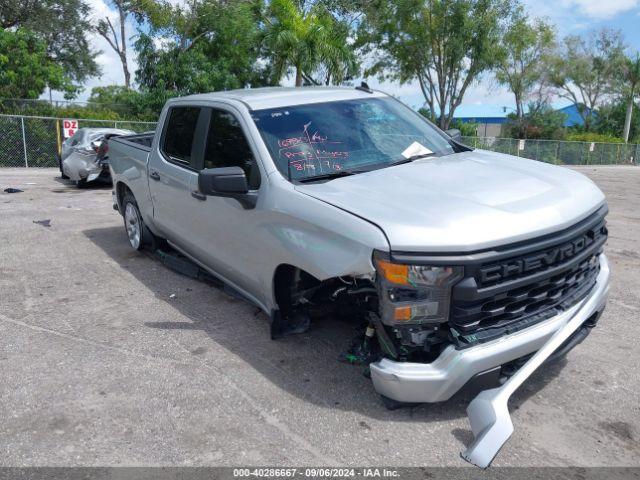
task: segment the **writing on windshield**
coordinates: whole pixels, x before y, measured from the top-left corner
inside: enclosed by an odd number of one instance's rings
[[[343,169],[343,160],[349,157],[349,152],[341,148],[342,142],[330,139],[312,127],[311,121],[304,124],[300,135],[278,139],[279,157],[287,160],[289,171],[302,172],[304,177],[309,174],[324,173],[331,171],[339,171]]]
[[[295,105],[252,111],[252,117],[265,142],[277,167],[283,175],[292,180],[297,180],[346,171],[353,172],[386,167],[410,156],[430,152],[438,156],[454,153],[447,138],[409,108],[391,98],[364,98]]]

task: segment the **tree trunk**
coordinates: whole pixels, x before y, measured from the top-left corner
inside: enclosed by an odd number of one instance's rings
[[[526,130],[524,122],[524,114],[521,95],[517,93],[515,94],[516,108],[516,115],[518,127],[518,134],[519,138],[526,138]]]
[[[303,81],[302,70],[298,65],[296,68],[296,72],[295,85],[296,87],[300,87],[303,86]]]
[[[444,112],[444,107],[441,107],[441,110],[439,120],[439,125],[442,130],[447,130],[448,128],[448,117]]]
[[[130,87],[130,74],[127,63],[127,51],[126,42],[127,40],[126,35],[125,24],[127,16],[127,12],[125,12],[123,5],[119,4],[120,27],[121,47],[120,57],[123,66],[123,70],[126,88],[129,89]]]
[[[125,85],[128,90],[131,86],[130,81],[130,74],[127,63],[126,52],[124,52],[121,56],[121,60],[123,69],[125,84]]]
[[[633,112],[633,92],[631,92],[628,102],[626,112],[624,127],[623,138],[625,143],[627,143],[629,138],[631,121]]]

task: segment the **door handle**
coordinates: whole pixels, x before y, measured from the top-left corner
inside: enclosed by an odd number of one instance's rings
[[[153,170],[155,171],[151,171],[149,175],[150,178],[156,181],[158,181],[161,179],[160,175],[157,171]]]
[[[192,197],[202,201],[206,201],[207,197],[203,194],[197,191],[192,191],[191,194]]]

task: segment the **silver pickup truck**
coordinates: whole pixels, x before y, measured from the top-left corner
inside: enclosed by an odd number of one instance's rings
[[[341,315],[361,325],[362,340],[355,342],[344,357],[349,361],[368,365],[373,384],[390,408],[408,403],[445,401],[470,381],[504,382],[468,409],[477,443],[464,456],[480,466],[497,453],[496,427],[508,437],[496,398],[506,398],[540,363],[563,354],[584,339],[604,309],[610,274],[605,254],[607,204],[601,190],[576,171],[531,160],[469,148],[392,97],[364,86],[356,88],[280,88],[252,89],[197,95],[170,100],[162,111],[156,133],[118,137],[109,141],[115,207],[122,215],[132,248],[165,242],[269,314],[272,338],[302,332],[320,315]],[[479,402],[501,418],[492,419]]]

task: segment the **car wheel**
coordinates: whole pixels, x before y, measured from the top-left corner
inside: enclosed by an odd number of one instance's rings
[[[136,202],[134,197],[128,193],[123,197],[123,215],[125,227],[130,245],[136,250],[142,250],[146,239],[145,232],[149,231],[145,227]]]
[[[64,173],[62,164],[62,160],[60,156],[58,156],[59,169],[60,169],[62,179],[69,179],[69,177]]]

